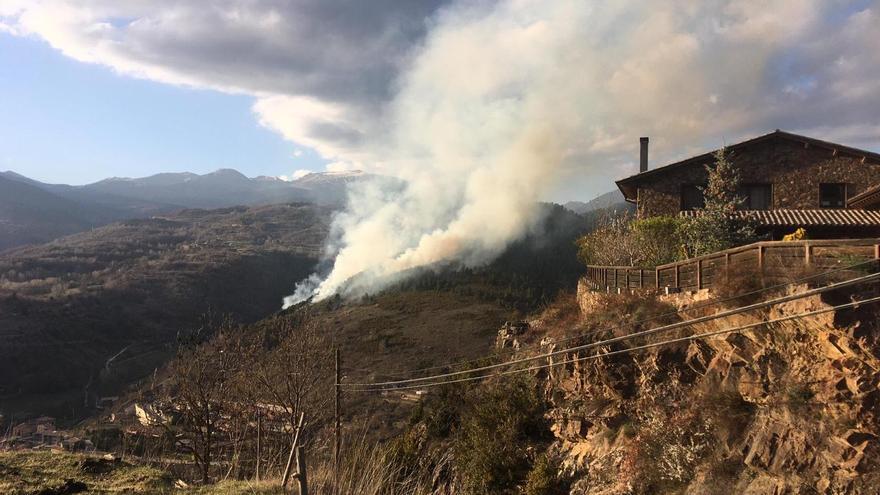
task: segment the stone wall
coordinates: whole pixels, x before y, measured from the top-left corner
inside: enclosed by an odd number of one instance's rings
[[[834,156],[832,150],[815,146],[806,147],[802,144],[786,139],[779,138],[759,143],[731,155],[731,161],[739,169],[742,183],[772,183],[772,208],[777,209],[819,209],[819,183],[847,183],[847,195],[851,197],[880,182],[880,164],[869,161],[862,163],[861,158],[840,154]],[[681,187],[685,184],[703,185],[707,182],[706,163],[699,163],[672,170],[640,185],[638,191],[638,213],[640,217],[664,215],[677,215],[681,206]]]

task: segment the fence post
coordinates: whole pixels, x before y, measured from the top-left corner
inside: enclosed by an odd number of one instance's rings
[[[297,451],[299,441],[300,433],[302,429],[304,418],[304,412],[301,411],[294,435],[293,441],[282,479],[282,490],[285,489],[290,476],[290,472],[294,456]]]
[[[640,289],[644,289],[644,271],[641,267],[639,270],[639,287]]]
[[[626,267],[625,272],[625,283],[624,285],[627,290],[629,290],[630,282],[630,269]]]
[[[805,242],[805,266],[809,267],[811,263],[811,246],[809,242]]]
[[[703,289],[702,288],[702,259],[697,259],[696,274],[697,290]]]
[[[262,416],[261,411],[258,407],[257,414],[257,427],[256,450],[255,477],[257,482],[261,481],[260,480],[260,471],[261,449],[262,425]]]
[[[764,249],[763,245],[759,245],[758,248],[758,267],[762,274],[763,274],[763,264],[764,266],[763,259]]]
[[[675,267],[674,280],[674,285],[676,288],[680,288],[680,279],[679,281],[680,275],[679,273],[680,269],[680,265],[676,263]]]
[[[874,244],[873,249],[874,247],[874,260],[878,263],[875,263],[875,269],[877,269],[876,265],[880,264],[880,244]]]
[[[308,495],[307,480],[307,471],[304,450],[302,446],[298,446],[296,452],[297,474],[296,474],[298,482],[299,491],[299,495]]]
[[[341,378],[340,367],[340,353],[338,347],[335,351],[335,390],[334,413],[334,476],[333,491],[334,495],[339,495],[339,468],[340,446],[340,396],[341,392],[340,385]]]

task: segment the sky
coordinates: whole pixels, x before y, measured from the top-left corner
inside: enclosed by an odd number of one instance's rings
[[[322,170],[326,161],[313,152],[260,125],[252,112],[253,96],[169,85],[120,75],[105,66],[81,63],[64,56],[41,39],[0,33],[0,99],[3,109],[0,115],[0,170],[11,170],[41,181],[55,183],[84,184],[115,176],[136,177],[171,171],[211,172],[219,168],[234,168],[249,176],[288,176],[298,169]]]
[[[531,90],[545,97],[537,103],[566,114],[564,151],[546,195],[552,200],[587,199],[613,188],[612,181],[636,171],[639,135],[651,136],[651,167],[779,128],[880,152],[880,7],[877,0],[658,0],[649,7],[637,0],[611,2],[512,0],[373,0],[369,2],[322,0],[0,0],[0,170],[10,169],[43,181],[81,184],[112,176],[135,177],[170,171],[204,172],[233,167],[248,175],[293,176],[307,170],[365,169],[394,175],[401,161],[413,159],[418,147],[399,145],[406,128],[436,129],[443,146],[454,148],[453,159],[480,154],[482,132],[443,135],[444,128],[423,127],[453,109],[463,128],[491,127],[500,114],[552,120],[557,116],[530,112],[499,112],[533,101]],[[548,86],[558,87],[566,102],[555,102]],[[434,107],[412,109],[427,101]]]

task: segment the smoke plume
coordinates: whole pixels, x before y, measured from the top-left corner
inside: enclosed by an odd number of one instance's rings
[[[378,182],[364,183],[350,191],[349,207],[334,220],[331,248],[336,260],[326,277],[314,276],[298,285],[296,294],[285,299],[286,307],[314,295],[316,301],[339,292],[346,294],[379,289],[408,269],[455,260],[467,266],[484,264],[499,254],[510,241],[523,235],[536,219],[536,202],[549,190],[567,153],[566,144],[577,138],[581,115],[570,103],[579,85],[564,60],[558,60],[576,30],[577,20],[559,11],[553,23],[521,11],[522,16],[475,11],[445,12],[402,80],[389,120],[391,127],[385,148],[389,159],[386,164],[401,180],[397,189]]]
[[[839,50],[829,50],[812,41],[828,38],[823,1],[768,2],[754,0],[721,0],[705,2],[658,1],[647,8],[643,2],[608,2],[510,0],[487,3],[459,2],[434,16],[427,35],[396,80],[393,99],[375,126],[386,131],[365,136],[379,169],[403,179],[395,185],[365,183],[351,191],[349,208],[335,218],[328,253],[333,268],[301,282],[285,306],[314,296],[316,301],[334,294],[353,295],[382,288],[412,268],[454,262],[472,266],[488,262],[536,222],[536,202],[575,177],[597,177],[603,181],[632,173],[639,135],[652,135],[652,156],[665,160],[786,125],[808,119],[804,97],[836,105],[875,91],[875,87],[854,89],[843,69],[826,70],[808,60],[865,60],[874,56],[863,49],[876,35],[864,25],[877,14],[869,8],[840,17],[848,38],[834,44]],[[848,117],[863,122],[857,110]]]

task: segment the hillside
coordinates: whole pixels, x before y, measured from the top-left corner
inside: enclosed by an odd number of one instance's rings
[[[408,473],[445,473],[439,493],[566,493],[612,495],[682,494],[877,493],[880,441],[877,406],[880,341],[877,337],[877,305],[832,311],[832,306],[877,296],[876,288],[843,289],[684,328],[563,352],[564,347],[580,346],[717,313],[738,305],[706,291],[668,296],[591,293],[583,286],[577,297],[566,297],[531,318],[528,330],[514,338],[525,347],[517,357],[559,352],[527,363],[534,369],[482,381],[431,388],[405,431],[386,445],[395,455],[392,467]],[[804,291],[808,286],[795,284],[785,289],[748,298],[749,303]],[[759,323],[816,311],[821,313],[765,325]],[[728,286],[733,293],[742,293],[747,286]],[[733,327],[752,324],[753,328],[733,332]],[[715,332],[720,334],[696,339],[696,335]]]
[[[22,244],[43,242],[61,236],[85,230],[93,226],[97,223],[89,217],[89,212],[75,202],[55,195],[34,186],[0,177],[0,251]]]
[[[279,310],[281,298],[314,269],[330,222],[331,209],[305,204],[260,207],[239,207],[215,210],[187,210],[163,217],[125,221],[37,246],[13,250],[0,257],[0,373],[13,378],[0,385],[6,412],[50,413],[62,417],[81,417],[85,396],[115,395],[123,386],[150,373],[173,353],[176,336],[195,327],[201,314],[210,309],[219,314],[229,313],[241,321],[255,321]],[[513,244],[500,258],[487,266],[474,268],[451,267],[419,273],[380,296],[408,298],[411,293],[446,294],[433,305],[438,315],[475,308],[469,317],[478,322],[480,314],[496,314],[479,331],[491,333],[502,321],[533,310],[553,299],[560,290],[572,290],[583,269],[576,260],[574,240],[592,227],[593,219],[576,215],[556,205],[544,205],[545,219],[533,234]],[[442,338],[444,316],[414,326],[434,338]],[[457,338],[458,343],[482,352],[487,334]],[[351,321],[377,318],[367,306],[356,306]],[[396,323],[383,325],[392,340],[415,338],[395,334]],[[404,304],[396,304],[399,314],[384,313],[392,320],[408,314]]]
[[[0,370],[3,413],[50,413],[63,417],[80,416],[85,398],[113,394],[130,381],[150,373],[170,356],[177,333],[197,325],[199,315],[212,308],[245,321],[253,321],[276,311],[295,281],[312,272],[329,224],[330,210],[309,205],[295,204],[253,208],[241,207],[218,210],[187,210],[162,218],[132,220],[106,226],[38,246],[13,250],[0,256]],[[107,360],[120,353],[111,363]]]

